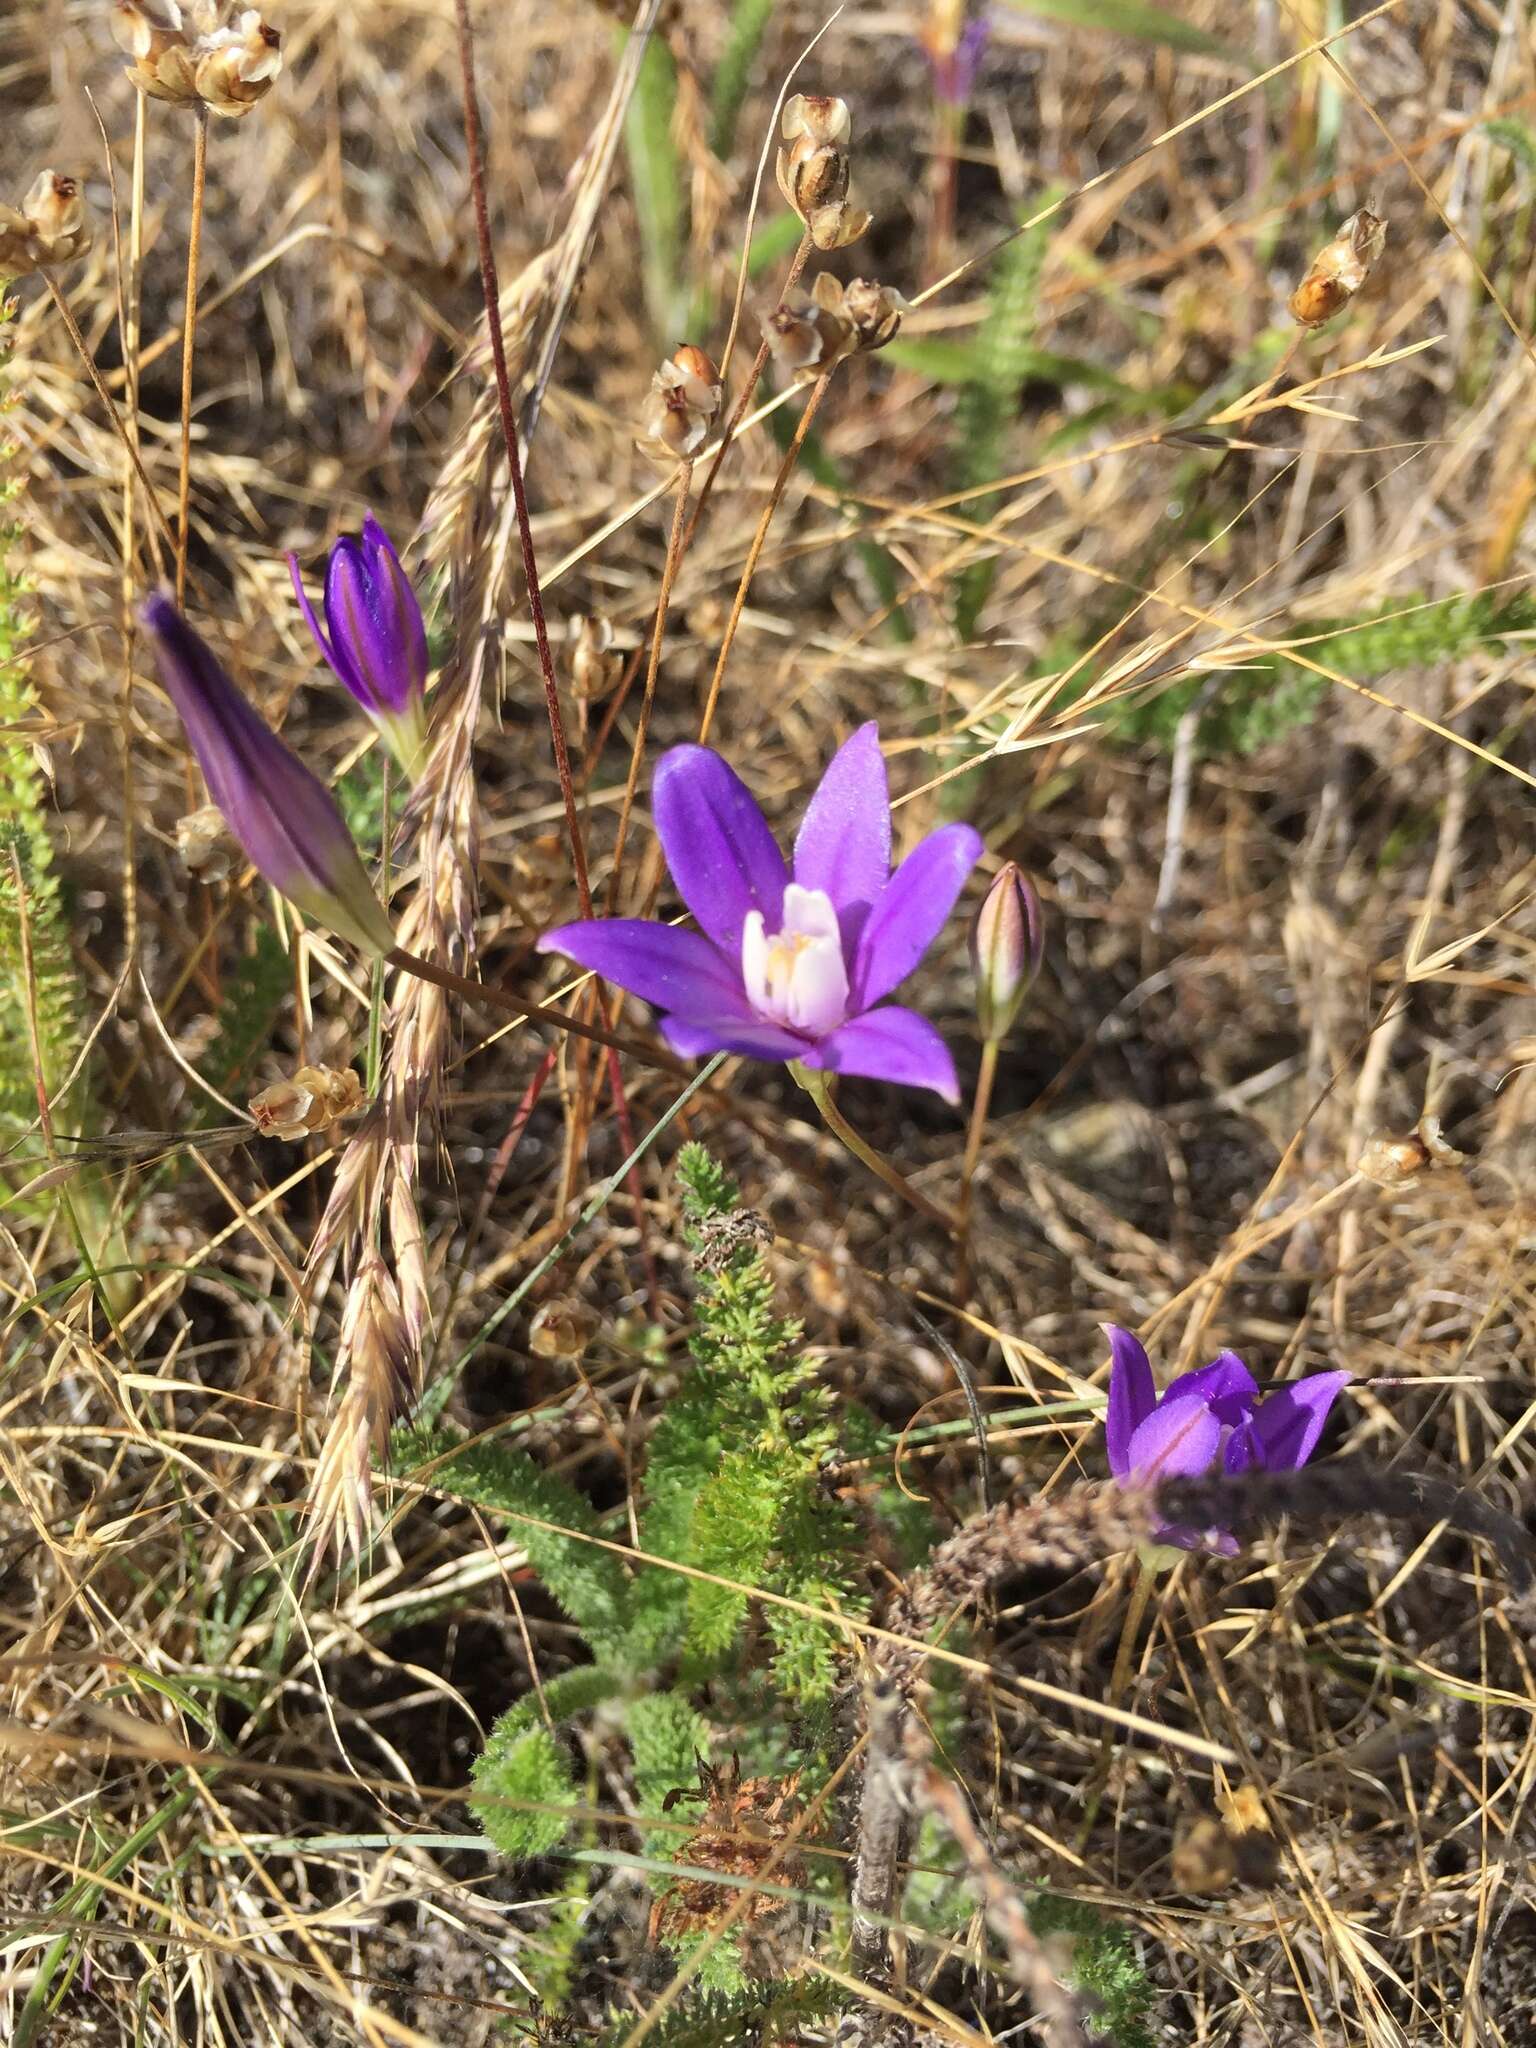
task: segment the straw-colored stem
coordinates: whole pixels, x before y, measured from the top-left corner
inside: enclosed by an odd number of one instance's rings
[[[699,742],[707,740],[712,725],[726,667],[755,571],[765,546],[769,528],[811,424],[826,393],[835,364],[824,371],[812,389],[785,454],[750,547],[723,636],[699,732]]]
[[[500,314],[500,291],[490,229],[469,0],[455,0],[462,85],[463,119],[485,313],[531,617],[545,695],[554,758],[564,808],[581,916],[592,915],[590,886],[557,681],[551,653],[534,548]]]
[[[684,461],[679,471],[676,502],[670,530],[668,548],[655,615],[644,692],[618,822],[608,902],[609,915],[616,914],[622,881],[622,859],[652,714],[671,593],[682,550],[683,525],[688,506],[693,470],[692,461]]]
[[[750,405],[769,356],[769,343],[766,337],[760,344],[741,391],[723,430],[719,444],[702,486],[684,544],[684,552],[691,545],[716,478],[734,437]],[[778,304],[780,309],[802,273],[813,247],[809,231],[802,236],[780,290]]]
[[[176,604],[184,606],[190,532],[190,474],[191,416],[201,238],[206,184],[208,121],[207,109],[198,105],[194,133],[193,182],[188,242],[180,404],[181,416],[175,580]]]
[[[388,964],[469,1000],[481,1003],[527,1021],[548,1024],[568,1034],[618,1051],[666,1072],[687,1075],[689,1068],[657,1047],[594,1027],[559,1009],[531,1001],[461,975],[397,946],[387,956]]]
[[[832,1095],[831,1079],[824,1071],[807,1068],[798,1062],[790,1062],[789,1072],[814,1102],[825,1125],[844,1147],[890,1189],[926,1217],[953,1234],[959,1222],[954,1212],[934,1202],[919,1190],[888,1160],[858,1134],[838,1110]]]
[[[159,504],[141,459],[115,403],[106,387],[72,311],[50,272],[45,269],[41,274],[73,344],[120,440],[146,496],[151,513],[168,545],[173,545],[173,535]]]

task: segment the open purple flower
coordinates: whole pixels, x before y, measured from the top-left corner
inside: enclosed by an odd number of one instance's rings
[[[693,744],[672,748],[659,761],[653,783],[653,816],[672,877],[700,931],[635,919],[583,921],[544,934],[538,950],[562,953],[657,1008],[661,1031],[675,1052],[688,1058],[721,1051],[933,1089],[951,1102],[959,1099],[953,1058],[932,1024],[912,1010],[881,1002],[914,970],[940,931],[981,851],[980,837],[967,825],[944,826],[920,842],[892,875],[889,791],[875,725],[870,722],[851,736],[829,765],[801,823],[791,873],[756,802],[735,772],[714,751]]]
[[[389,954],[395,943],[388,916],[377,898],[350,833],[330,792],[263,722],[168,595],[161,590],[147,600],[139,613],[154,645],[165,688],[180,716],[212,797],[249,860],[273,887],[316,921],[375,955]]]
[[[1317,1374],[1278,1388],[1261,1401],[1257,1384],[1241,1358],[1225,1350],[1210,1364],[1177,1376],[1159,1399],[1146,1351],[1134,1335],[1114,1325],[1104,1325],[1112,1351],[1105,1439],[1113,1477],[1126,1484],[1147,1484],[1160,1479],[1202,1476],[1218,1463],[1228,1475],[1254,1470],[1299,1470],[1314,1452],[1334,1401],[1351,1376],[1346,1370]],[[1229,1555],[1238,1547],[1229,1532],[1170,1527],[1161,1531],[1164,1542],[1186,1549],[1208,1547]]]
[[[388,535],[369,513],[360,536],[341,535],[331,549],[325,580],[324,607],[328,636],[306,594],[296,555],[287,556],[298,602],[324,660],[376,724],[405,772],[415,778],[427,743],[424,690],[430,664],[421,606]]]

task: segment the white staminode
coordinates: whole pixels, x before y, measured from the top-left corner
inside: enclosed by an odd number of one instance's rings
[[[761,912],[748,912],[742,933],[742,971],[746,996],[758,1015],[812,1036],[824,1035],[846,1020],[848,985],[836,910],[826,892],[792,883],[785,886],[781,931],[769,938]]]

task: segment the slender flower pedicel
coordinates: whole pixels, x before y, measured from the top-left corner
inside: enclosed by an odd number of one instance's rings
[[[978,835],[966,825],[945,825],[918,844],[892,875],[889,791],[875,726],[870,722],[852,735],[829,765],[801,823],[791,873],[751,792],[717,753],[697,745],[678,746],[663,756],[655,772],[652,810],[674,882],[701,930],[627,918],[571,923],[543,935],[538,950],[562,953],[657,1008],[661,1031],[674,1051],[688,1058],[721,1051],[933,1089],[951,1103],[959,1098],[953,1059],[931,1022],[910,1009],[881,1003],[918,965],[941,929],[982,849]]]
[[[327,789],[265,725],[165,591],[147,599],[139,615],[153,642],[163,682],[180,716],[212,797],[249,860],[272,886],[313,919],[372,954],[384,956],[394,948],[394,934],[335,801]]]
[[[429,666],[428,644],[420,604],[390,539],[370,512],[359,535],[342,535],[334,544],[328,562],[324,592],[325,629],[306,594],[296,555],[287,556],[298,602],[324,660],[373,721],[405,773],[415,781],[425,753],[427,735],[424,693]]]
[[[1177,1376],[1159,1399],[1146,1351],[1129,1331],[1105,1324],[1112,1359],[1106,1420],[1106,1449],[1114,1478],[1128,1484],[1202,1475],[1218,1462],[1229,1475],[1251,1470],[1284,1471],[1301,1469],[1314,1452],[1335,1399],[1352,1377],[1346,1370],[1317,1374],[1278,1388],[1261,1401],[1258,1385],[1241,1358],[1226,1350],[1208,1365]],[[1185,1549],[1208,1548],[1230,1555],[1238,1548],[1229,1532],[1170,1527],[1162,1532],[1163,1542]]]

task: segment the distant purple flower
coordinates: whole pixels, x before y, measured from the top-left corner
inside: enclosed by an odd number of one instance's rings
[[[425,747],[426,726],[423,696],[429,665],[428,647],[420,603],[387,535],[370,512],[359,536],[343,535],[332,546],[325,579],[324,606],[329,638],[306,594],[296,555],[287,556],[298,602],[324,660],[381,730],[401,766],[414,778]]]
[[[913,971],[943,926],[982,848],[968,825],[946,825],[919,842],[892,876],[889,795],[876,727],[870,722],[854,733],[830,763],[808,807],[795,845],[793,877],[751,792],[718,754],[698,745],[677,746],[660,758],[653,782],[653,817],[675,885],[701,929],[697,931],[636,919],[585,921],[547,932],[538,950],[562,953],[654,1006],[672,1050],[688,1058],[721,1051],[928,1088],[954,1103],[959,1093],[952,1057],[932,1024],[909,1008],[877,1004]]]
[[[932,33],[921,37],[933,72],[935,95],[941,103],[954,107],[964,107],[969,103],[991,31],[990,15],[985,9],[965,22],[957,37],[946,46]]]
[[[1159,1399],[1146,1351],[1132,1334],[1114,1325],[1105,1325],[1112,1357],[1106,1420],[1106,1449],[1114,1478],[1129,1485],[1206,1474],[1219,1459],[1224,1472],[1234,1475],[1250,1470],[1299,1470],[1314,1452],[1334,1401],[1351,1376],[1346,1370],[1317,1374],[1278,1388],[1262,1401],[1253,1375],[1235,1353],[1224,1351],[1210,1364],[1177,1376]],[[1161,1532],[1164,1541],[1185,1549],[1207,1547],[1231,1555],[1238,1547],[1228,1532],[1169,1527]]]
[[[212,797],[249,860],[273,887],[316,921],[373,954],[386,955],[396,943],[388,917],[378,900],[332,794],[263,722],[164,590],[148,597],[139,614],[153,642],[164,686],[181,718]]]

